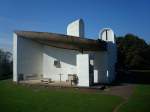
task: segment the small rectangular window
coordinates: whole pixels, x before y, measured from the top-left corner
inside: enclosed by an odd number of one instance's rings
[[[60,60],[54,60],[54,65],[56,68],[60,68],[61,67],[60,64]]]

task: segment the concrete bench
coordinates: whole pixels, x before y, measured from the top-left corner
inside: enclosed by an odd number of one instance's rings
[[[52,82],[51,78],[44,78],[40,80],[42,81],[40,82],[46,83],[47,83],[47,84]]]
[[[24,77],[25,80],[30,80],[39,79],[41,77],[37,74],[25,74]]]

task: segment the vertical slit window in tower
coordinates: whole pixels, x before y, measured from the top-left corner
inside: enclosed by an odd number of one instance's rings
[[[107,31],[106,29],[106,40],[108,40],[108,36]]]

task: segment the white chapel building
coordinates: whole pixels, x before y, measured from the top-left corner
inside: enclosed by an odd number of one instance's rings
[[[116,48],[116,44],[115,40],[114,33],[110,28],[105,28],[100,31],[96,40],[92,39],[87,39],[84,35],[84,23],[82,18],[71,23],[67,26],[67,35],[61,34],[44,32],[26,31],[18,31],[14,32],[13,37],[13,80],[15,82],[33,79],[38,80],[47,79],[51,82],[70,82],[76,86],[83,87],[88,87],[92,86],[96,84],[107,84],[112,82],[115,78],[115,67],[117,60]]]

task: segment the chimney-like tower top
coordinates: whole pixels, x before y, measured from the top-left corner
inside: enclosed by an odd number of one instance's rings
[[[74,21],[67,26],[67,35],[75,36],[80,37],[84,37],[84,23],[82,19],[77,19],[79,20]]]
[[[115,39],[113,30],[110,28],[104,28],[100,31],[99,35],[99,39],[101,39],[105,41],[115,43]]]

